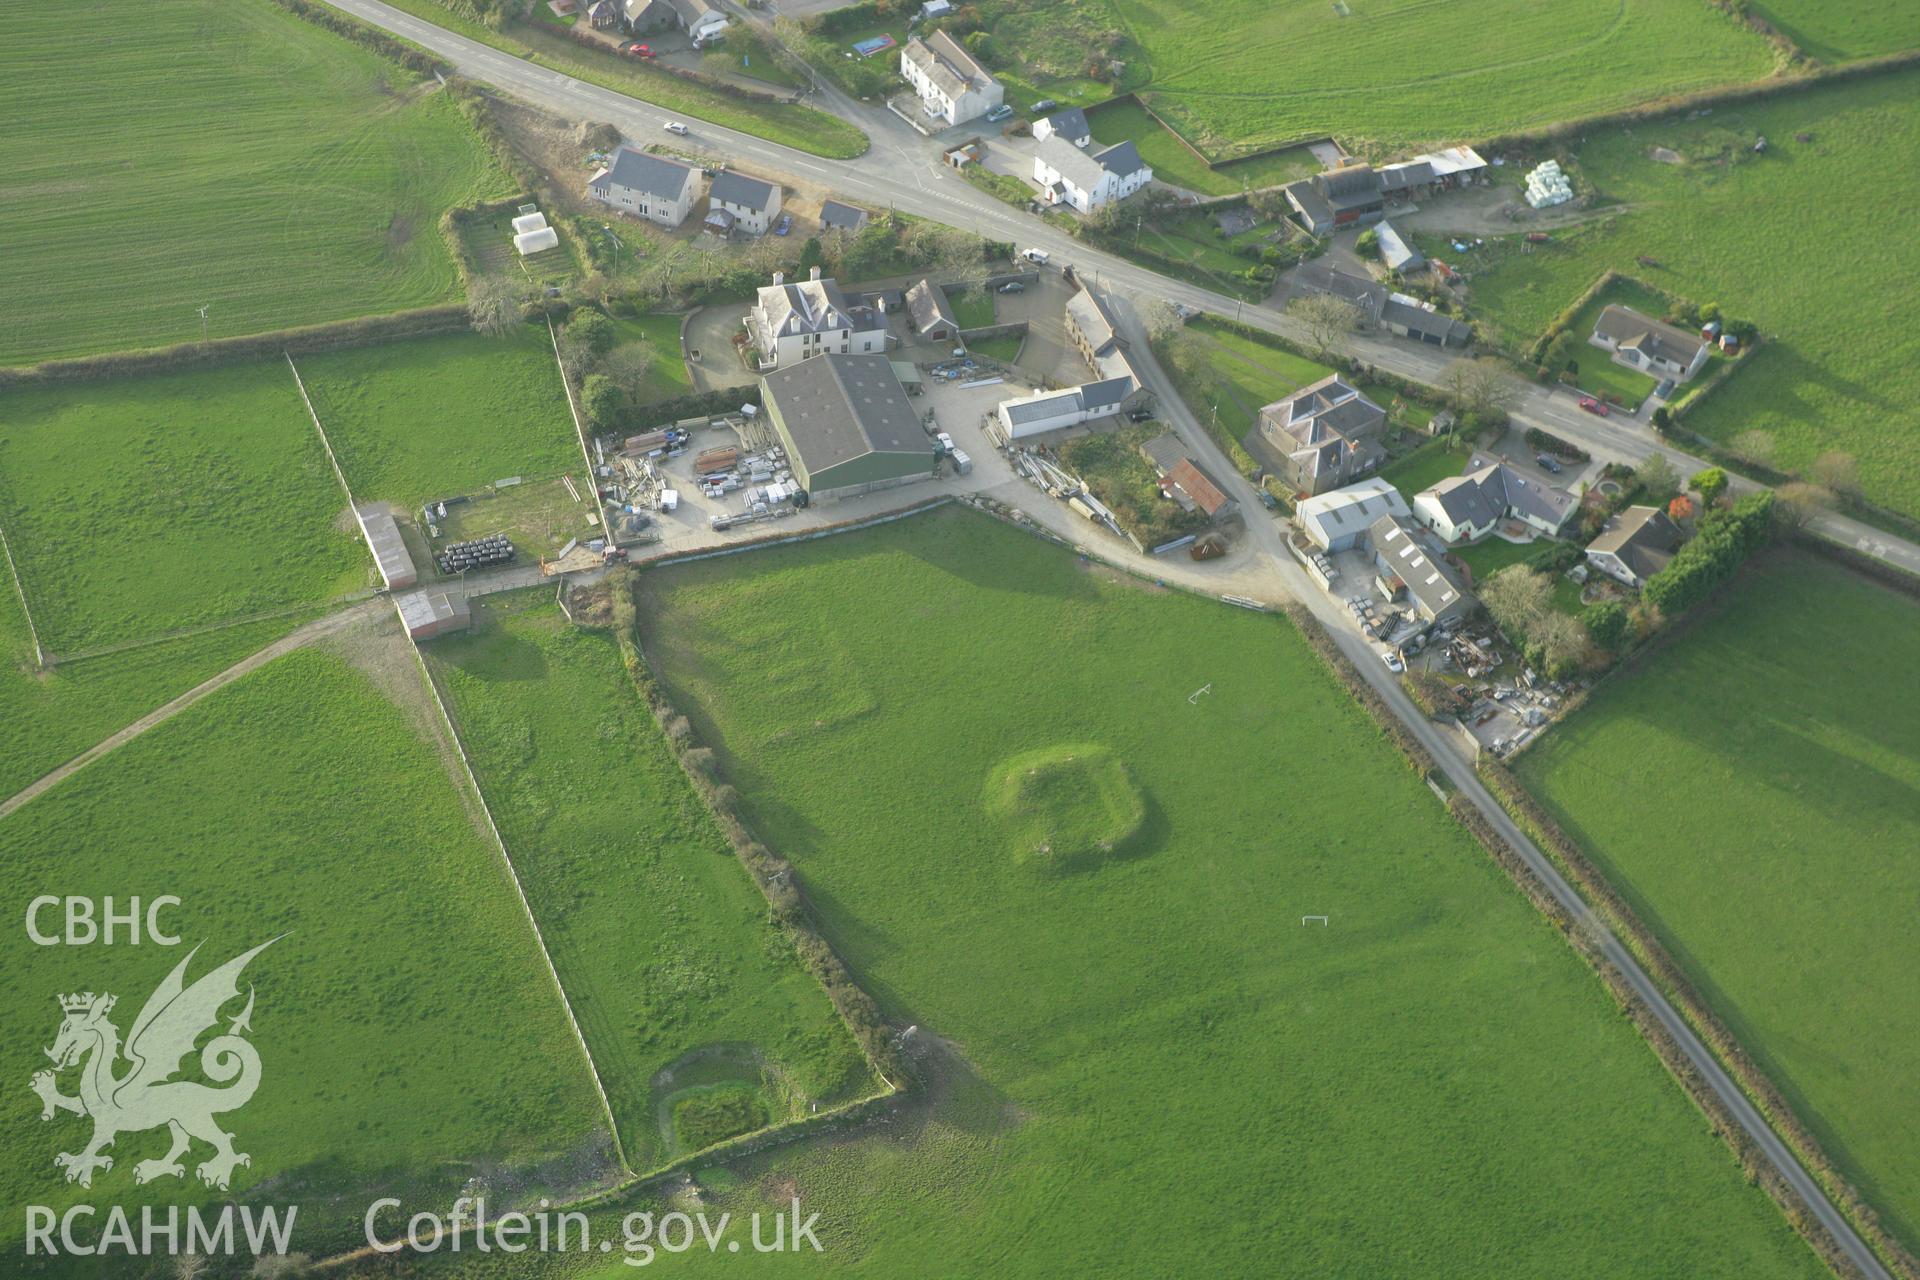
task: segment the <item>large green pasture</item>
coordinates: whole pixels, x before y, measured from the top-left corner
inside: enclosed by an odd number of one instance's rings
[[[1573,154],[1582,176],[1606,197],[1624,204],[1617,216],[1567,232],[1523,255],[1510,240],[1468,257],[1474,311],[1517,349],[1531,341],[1607,267],[1633,274],[1666,291],[1755,321],[1770,340],[1686,418],[1687,427],[1724,443],[1752,429],[1773,434],[1779,467],[1798,470],[1829,450],[1856,456],[1866,497],[1907,514],[1920,514],[1920,371],[1902,326],[1881,321],[1872,301],[1920,270],[1920,252],[1908,237],[1889,235],[1882,202],[1842,194],[1871,188],[1884,175],[1920,168],[1920,73],[1905,72],[1781,96],[1696,119],[1668,120],[1597,134]],[[1670,148],[1688,161],[1676,166],[1648,158],[1654,146]],[[1750,150],[1759,135],[1770,141],[1764,155]]]
[[[1663,96],[1764,77],[1773,67],[1773,53],[1764,41],[1706,4],[1675,4],[1657,0],[1566,0],[1547,6],[1524,0],[1479,0],[1469,8],[1414,0],[1223,0],[1202,6],[1179,0],[1114,0],[1114,9],[1148,65],[1144,90],[1155,109],[1216,160],[1331,132],[1352,148],[1374,143],[1390,149],[1477,137],[1613,110]]]
[[[1519,760],[1520,776],[1595,857],[1684,965],[1853,1179],[1911,1245],[1920,1235],[1920,1154],[1909,1137],[1920,1127],[1920,1008],[1913,999],[1912,958],[1920,944],[1920,692],[1910,674],[1920,665],[1920,606],[1812,556],[1781,553],[1746,575],[1720,610],[1629,675],[1611,682],[1589,705]]]
[[[831,937],[894,1019],[918,1025],[931,1097],[879,1135],[767,1155],[745,1165],[739,1207],[795,1189],[821,1215],[828,1251],[807,1269],[954,1275],[1817,1275],[1817,1263],[1730,1157],[1583,965],[1457,826],[1286,622],[1132,584],[980,516],[952,509],[865,533],[642,575],[644,628],[673,695],[721,750],[759,831],[794,861]],[[1086,759],[1084,784],[1015,786],[1015,804],[1063,809],[1000,817],[1009,780]],[[1035,831],[1093,833],[1070,866],[1033,856]],[[1145,819],[1128,831],[1131,787]]]
[[[17,1094],[0,1115],[5,1251],[18,1257],[23,1205],[213,1203],[228,1198],[200,1186],[193,1169],[209,1152],[196,1144],[184,1180],[135,1187],[134,1164],[165,1153],[165,1131],[122,1132],[90,1191],[64,1182],[53,1155],[81,1149],[88,1125],[70,1114],[45,1123],[25,1086],[60,1024],[56,993],[89,990],[118,996],[112,1019],[124,1036],[148,996],[195,945],[189,980],[266,940],[279,938],[247,968],[241,985],[255,990],[251,1038],[262,1060],[261,1085],[249,1104],[220,1118],[252,1165],[237,1172],[232,1193],[244,1201],[300,1204],[294,1247],[317,1256],[358,1242],[363,1207],[380,1193],[446,1205],[470,1177],[483,1174],[498,1193],[591,1185],[606,1172],[605,1118],[506,873],[456,786],[405,640],[389,632],[377,682],[335,653],[303,649],[224,689],[0,820],[0,866],[7,889],[5,1023],[12,1029],[0,1061]],[[182,899],[162,919],[183,941],[181,946],[42,947],[30,944],[21,926],[30,898],[44,894]],[[77,1073],[66,1072],[60,1088],[72,1095]],[[76,1273],[101,1274],[91,1259]],[[220,1026],[241,1011],[231,1001]]]
[[[546,326],[526,325],[499,339],[467,332],[305,357],[298,360],[302,377],[357,501],[386,500],[411,509],[428,500],[469,493],[507,477],[543,478],[582,468],[582,461],[564,387]]]
[[[1838,62],[1920,46],[1920,7],[1911,0],[1856,0],[1837,5],[1828,0],[1764,0],[1753,8],[1789,37],[1805,52],[1825,62]]]
[[[205,333],[216,338],[439,302],[456,293],[459,279],[437,221],[447,207],[510,190],[451,102],[390,62],[260,0],[172,0],[130,20],[124,10],[101,0],[0,5],[0,225],[5,225],[9,305],[0,316],[0,364],[198,340],[204,332],[197,308],[207,306]]]
[[[543,590],[490,601],[478,633],[432,644],[428,657],[449,692],[460,730],[601,1072],[633,1167],[641,1170],[677,1153],[660,1130],[661,1108],[691,1076],[682,1066],[671,1083],[654,1078],[695,1050],[749,1049],[769,1063],[767,1097],[779,1119],[805,1114],[810,1103],[841,1101],[874,1084],[864,1062],[819,985],[801,969],[789,941],[768,923],[765,903],[689,784],[628,677],[609,633],[575,629]]]
[[[0,510],[43,644],[57,655],[330,598],[367,584],[367,556],[285,361],[269,361],[119,380],[59,385],[0,394]]]
[[[1223,169],[1212,168],[1136,102],[1127,101],[1105,106],[1088,117],[1096,142],[1109,145],[1131,138],[1145,161],[1154,169],[1155,179],[1207,195],[1227,195],[1281,184],[1318,172],[1322,167],[1304,147],[1244,161]]]

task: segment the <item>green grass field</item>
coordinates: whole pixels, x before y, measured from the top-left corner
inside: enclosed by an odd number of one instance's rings
[[[519,22],[498,33],[436,0],[393,0],[393,7],[517,57],[685,115],[829,158],[848,158],[864,153],[870,142],[859,128],[824,112],[805,106],[758,103],[708,84],[684,80],[611,51],[586,46],[544,24]],[[700,141],[696,126],[693,141]]]
[[[1459,264],[1473,273],[1472,308],[1516,348],[1530,341],[1606,267],[1645,277],[1661,289],[1754,321],[1771,340],[1748,357],[1749,363],[1686,418],[1687,427],[1724,443],[1749,430],[1768,431],[1776,442],[1775,466],[1798,470],[1829,450],[1856,456],[1866,497],[1908,515],[1920,514],[1920,370],[1899,327],[1868,320],[1861,302],[1920,269],[1920,250],[1902,237],[1889,238],[1872,203],[1834,198],[1835,194],[1920,165],[1920,114],[1912,110],[1920,74],[1907,71],[1717,111],[1704,119],[1667,121],[1600,133],[1575,153],[1581,173],[1604,195],[1627,206],[1612,219],[1556,234],[1553,242],[1521,255],[1508,240]],[[1680,166],[1648,159],[1653,146],[1666,146],[1688,159]],[[1766,155],[1750,153],[1756,135],[1770,139]],[[1661,264],[1657,270],[1636,263],[1643,254]]]
[[[1268,346],[1203,317],[1189,322],[1185,332],[1198,342],[1206,358],[1210,387],[1189,406],[1205,416],[1217,412],[1219,424],[1237,439],[1253,426],[1261,407],[1331,374],[1332,369],[1283,349]]]
[[[132,22],[100,0],[69,4],[10,4],[0,8],[0,116],[10,123],[0,139],[0,223],[8,226],[8,291],[34,305],[15,305],[0,317],[0,365],[200,339],[199,306],[208,306],[206,333],[217,338],[445,301],[459,289],[454,263],[437,227],[445,208],[511,189],[452,104],[395,65],[260,0],[177,0]]]
[[[1766,76],[1774,57],[1763,41],[1705,5],[1674,5],[1652,0],[1572,0],[1546,7],[1520,0],[1483,0],[1470,11],[1416,0],[1360,0],[1335,6],[1322,0],[1228,0],[1205,6],[1177,0],[1114,0],[1123,29],[1144,49],[1147,94],[1153,106],[1207,155],[1219,159],[1331,132],[1352,148],[1374,143],[1390,148],[1451,141],[1598,113],[1673,94]]]
[[[827,1252],[805,1270],[917,1275],[933,1257],[944,1275],[1818,1274],[1815,1260],[1731,1159],[1587,971],[1439,806],[1286,623],[1139,586],[974,514],[949,510],[858,535],[642,575],[643,626],[675,697],[721,751],[761,833],[794,860],[830,935],[893,1018],[921,1026],[934,1096],[882,1135],[771,1154],[743,1165],[739,1208],[795,1187],[822,1216]],[[1140,832],[1094,866],[1050,871],[1017,857],[1022,827],[995,814],[984,793],[1036,752],[1058,762],[1086,744],[1121,764],[1145,811]],[[1310,761],[1313,786],[1287,786],[1252,762]]]
[[[465,333],[303,357],[296,363],[357,501],[387,500],[410,510],[429,500],[470,493],[506,477],[547,478],[584,466],[548,331],[543,324],[524,326],[503,339]]]
[[[1629,307],[1658,321],[1663,318],[1669,304],[1664,297],[1630,280],[1616,280],[1603,289],[1577,312],[1568,327],[1576,340],[1574,359],[1579,367],[1574,380],[1581,390],[1590,394],[1614,394],[1626,406],[1637,406],[1656,388],[1656,379],[1617,363],[1604,351],[1588,342],[1604,308],[1615,304]],[[1700,378],[1709,377],[1710,370],[1703,368]]]
[[[613,322],[622,346],[643,340],[652,360],[652,371],[645,392],[646,400],[667,399],[689,394],[692,390],[691,378],[681,351],[680,335],[683,316],[675,314],[647,314],[635,317],[614,317]]]
[[[45,647],[58,655],[332,597],[368,585],[369,561],[285,361],[271,361],[121,380],[39,388],[0,395],[0,510]]]
[[[1920,1009],[1911,997],[1920,830],[1920,702],[1910,673],[1920,661],[1920,606],[1811,556],[1782,553],[1748,574],[1719,611],[1629,675],[1608,685],[1580,712],[1517,761],[1520,776],[1594,856],[1677,957],[1850,1176],[1911,1247],[1920,1239],[1920,1154],[1908,1138],[1920,1123],[1912,1082],[1920,1065]]]
[[[490,598],[484,627],[474,635],[438,641],[429,650],[480,778],[601,1071],[633,1168],[646,1169],[675,1151],[658,1118],[684,1081],[655,1079],[694,1051],[750,1045],[787,1089],[779,1098],[757,1089],[778,1119],[804,1114],[809,1103],[841,1101],[874,1086],[863,1060],[819,985],[801,969],[788,941],[767,924],[765,904],[678,766],[624,670],[610,635],[571,626],[545,591]]]
[[[1920,8],[1910,0],[1863,0],[1840,6],[1820,0],[1766,0],[1754,10],[1791,38],[1805,52],[1825,62],[1838,62],[1920,46]]]
[[[22,1205],[215,1203],[227,1197],[201,1187],[193,1169],[210,1151],[197,1145],[183,1181],[134,1186],[134,1164],[166,1151],[165,1132],[122,1133],[90,1191],[63,1182],[52,1158],[85,1142],[85,1121],[67,1114],[45,1124],[24,1088],[60,1022],[56,992],[111,991],[120,998],[112,1019],[126,1035],[147,997],[192,946],[203,945],[189,978],[277,936],[244,974],[257,993],[251,1036],[263,1063],[260,1089],[246,1107],[220,1117],[253,1164],[237,1171],[232,1193],[246,1202],[300,1203],[296,1247],[317,1255],[358,1243],[363,1208],[378,1193],[445,1203],[476,1173],[500,1189],[584,1188],[605,1174],[605,1119],[520,907],[495,854],[456,789],[439,739],[423,737],[432,714],[407,647],[388,622],[383,644],[369,646],[374,677],[331,652],[302,650],[221,691],[0,820],[0,858],[17,918],[32,894],[178,896],[183,902],[161,919],[182,937],[182,946],[38,947],[16,922],[6,943],[6,1072],[20,1094],[0,1116],[0,1140],[11,1155],[0,1177],[6,1247],[17,1258]],[[105,1274],[92,1259],[71,1273]]]

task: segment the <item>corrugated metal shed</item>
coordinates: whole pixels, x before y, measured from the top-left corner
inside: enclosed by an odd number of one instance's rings
[[[385,503],[355,506],[355,516],[387,588],[397,590],[413,586],[418,580],[417,572],[397,524]]]
[[[411,638],[418,640],[467,629],[471,626],[471,607],[464,597],[442,590],[427,590],[395,598],[395,605],[401,620]]]

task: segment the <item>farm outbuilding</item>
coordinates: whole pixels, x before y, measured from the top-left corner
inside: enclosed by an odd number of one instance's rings
[[[465,597],[443,590],[426,590],[394,598],[397,612],[411,639],[420,640],[469,629],[471,625],[471,608]]]
[[[764,408],[788,455],[795,476],[814,500],[853,496],[933,477],[936,454],[919,416],[884,354],[832,354],[806,359],[762,378]]]
[[[386,503],[358,504],[354,509],[355,517],[388,590],[399,590],[413,586],[417,581],[417,571],[398,526]]]

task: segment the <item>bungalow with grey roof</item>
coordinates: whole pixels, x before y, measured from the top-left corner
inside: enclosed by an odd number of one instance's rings
[[[1590,338],[1590,343],[1610,352],[1615,362],[1657,378],[1669,378],[1677,382],[1691,378],[1707,361],[1710,344],[1698,335],[1651,318],[1623,305],[1611,304],[1604,308]]]
[[[587,194],[597,201],[668,227],[678,227],[691,211],[698,185],[698,174],[691,166],[623,144],[608,166],[597,171],[589,180]]]
[[[1542,534],[1557,537],[1577,507],[1577,499],[1568,491],[1527,476],[1502,459],[1490,455],[1474,454],[1464,475],[1448,478],[1414,496],[1413,516],[1449,544],[1475,541],[1492,533],[1501,520],[1513,519]]]
[[[1594,568],[1635,590],[1640,589],[1648,578],[1666,567],[1682,542],[1681,528],[1663,511],[1653,506],[1632,506],[1609,520],[1605,530],[1586,547],[1585,558]]]
[[[710,212],[724,212],[732,218],[734,226],[756,235],[763,235],[770,229],[782,207],[782,192],[779,184],[764,181],[730,170],[716,175],[711,182],[709,190]]]
[[[820,219],[822,230],[857,232],[867,224],[869,217],[867,210],[828,198],[822,204]]]

